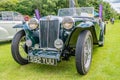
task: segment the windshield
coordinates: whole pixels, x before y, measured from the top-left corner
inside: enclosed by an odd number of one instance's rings
[[[92,7],[81,7],[79,8],[67,8],[59,9],[58,14],[58,16],[64,17],[62,16],[67,16],[80,17],[94,17],[94,8]]]
[[[11,11],[1,11],[0,14],[0,20],[9,21],[19,21],[23,20],[23,17],[20,13]]]

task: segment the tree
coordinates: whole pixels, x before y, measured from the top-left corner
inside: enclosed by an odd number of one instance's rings
[[[32,15],[33,15],[32,11],[32,7],[33,3],[29,0],[21,0],[16,4],[17,6],[15,9],[15,11],[17,11],[23,14]]]
[[[0,11],[7,11],[5,10],[10,11],[11,11],[15,10],[16,6],[16,5],[18,2],[18,0],[1,0],[0,5]]]
[[[23,14],[27,14],[28,15],[33,16],[34,12],[35,9],[39,9],[40,12],[42,16],[48,15],[52,14],[50,15],[57,15],[58,9],[63,8],[69,7],[69,0],[1,0],[0,5],[0,10],[5,11],[5,10],[12,11],[17,11]],[[113,17],[118,18],[117,15],[116,11],[113,9],[111,7],[109,3],[103,2],[103,0],[75,0],[75,6],[77,7],[81,6],[84,7],[88,6],[86,7],[94,7],[96,12],[99,12],[99,4],[102,4],[103,6],[103,18],[106,20],[110,19],[110,17]]]

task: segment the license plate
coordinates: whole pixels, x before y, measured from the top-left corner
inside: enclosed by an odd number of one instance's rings
[[[53,65],[57,65],[57,59],[52,58],[48,58],[36,56],[28,56],[28,61],[30,62],[43,64]]]

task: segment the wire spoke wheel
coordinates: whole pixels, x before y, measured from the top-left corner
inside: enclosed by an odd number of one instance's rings
[[[91,61],[91,54],[92,50],[91,52],[92,48],[91,50],[92,46],[90,37],[86,40],[85,44],[84,53],[84,64],[86,69],[88,69],[89,66]]]
[[[89,70],[91,64],[92,56],[93,44],[93,40],[91,32],[87,30],[83,31],[82,31],[79,36],[77,41],[76,48],[75,59],[76,57],[76,68],[78,72],[79,73],[83,75],[87,74],[87,73]]]
[[[25,40],[26,42],[25,36],[23,36],[20,41],[19,44],[19,52],[21,57],[25,59],[27,59],[27,52],[26,54],[24,47],[25,49],[26,44],[25,46]]]
[[[25,34],[24,30],[20,30],[22,31],[17,32],[12,41],[11,49],[12,53],[12,55],[15,61],[20,64],[23,65],[28,64],[27,53],[27,49],[28,49],[25,43],[26,39],[25,38]]]

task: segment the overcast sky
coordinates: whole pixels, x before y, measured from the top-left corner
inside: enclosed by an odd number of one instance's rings
[[[120,13],[120,0],[102,0],[105,1],[109,2],[116,11]]]

